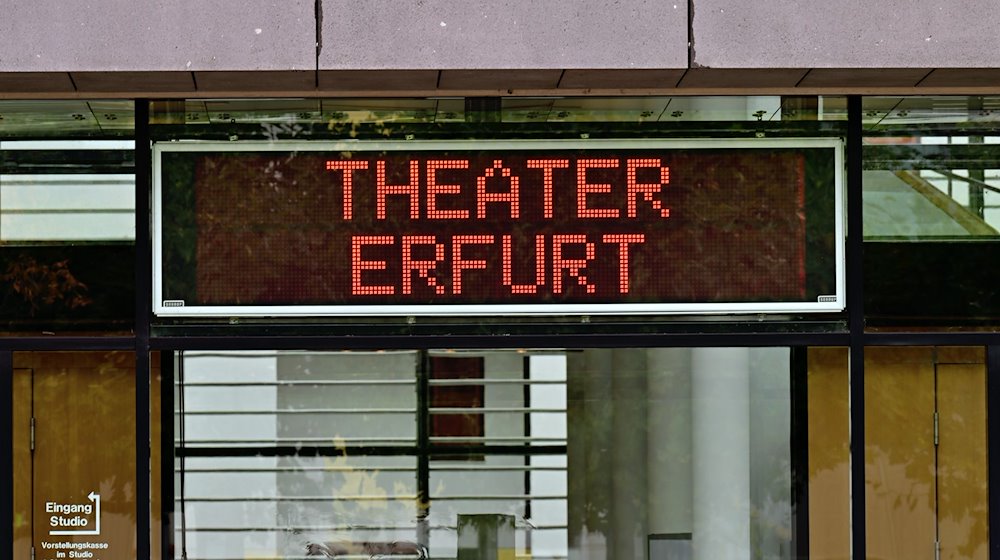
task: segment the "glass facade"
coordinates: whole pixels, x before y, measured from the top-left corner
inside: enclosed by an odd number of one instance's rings
[[[422,547],[434,557],[462,557],[489,535],[502,555],[551,558],[603,555],[618,558],[717,557],[794,558],[809,552],[809,536],[798,532],[809,523],[799,500],[814,486],[830,485],[820,473],[845,469],[847,456],[819,438],[805,453],[807,415],[793,416],[793,399],[803,400],[807,371],[795,370],[790,348],[624,348],[620,349],[455,351],[451,350],[354,352],[183,352],[177,357],[177,451],[175,514],[185,522],[173,535],[183,558],[287,557],[345,553],[400,554]],[[846,389],[846,363],[820,356],[808,372],[833,388]],[[846,402],[828,401],[822,392],[811,414],[842,418],[818,429],[842,433],[846,426]],[[817,531],[848,530],[847,519],[825,523]],[[829,490],[829,502],[847,508],[847,494]],[[797,479],[808,481],[808,488],[793,488]]]
[[[613,559],[986,558],[1000,526],[990,450],[997,446],[1000,360],[993,251],[1000,222],[995,97],[693,97],[0,101],[0,388],[9,443],[0,445],[13,474],[0,482],[0,539],[9,537],[12,558],[292,559],[297,558]],[[705,308],[659,308],[674,292],[637,296],[644,281],[670,286]],[[639,247],[652,239],[669,240],[647,255]]]
[[[996,185],[997,123],[993,111],[994,98],[969,97],[901,98],[865,98],[863,199],[865,252],[866,312],[871,327],[892,328],[898,325],[965,325],[991,329],[997,313],[991,269],[980,264],[990,258],[998,239],[997,189]]]
[[[510,100],[467,100],[456,114],[456,100],[325,100],[156,104],[151,132],[154,143],[154,313],[165,326],[184,316],[363,315],[648,315],[652,313],[732,313],[840,311],[844,303],[842,272],[843,97],[805,100],[772,96],[747,98],[537,99],[531,105]]]
[[[48,332],[114,335],[130,332],[134,319],[135,293],[135,194],[134,103],[130,101],[90,102],[47,101],[13,102],[0,102],[0,240],[0,268],[4,287],[0,305],[0,329],[15,333]]]

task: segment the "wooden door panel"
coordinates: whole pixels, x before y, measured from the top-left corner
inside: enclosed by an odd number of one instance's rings
[[[14,498],[14,536],[13,549],[14,559],[29,559],[32,541],[31,526],[31,461],[30,438],[31,400],[31,369],[16,369],[13,373],[13,407],[12,412],[13,430],[12,434],[13,448]]]
[[[810,348],[808,352],[808,401],[809,541],[810,558],[826,560],[848,560],[850,556],[850,438],[848,370],[848,348]]]
[[[939,417],[938,478],[939,508],[938,518],[942,560],[986,560],[988,556],[988,487],[986,409],[986,376],[984,363],[973,364],[938,364],[937,401]]]
[[[930,560],[934,558],[936,529],[934,429],[934,356],[932,348],[866,348],[865,366],[866,488],[867,548],[869,557],[890,560]]]
[[[55,552],[42,546],[41,542],[108,542],[110,547],[101,557],[114,558],[131,558],[135,556],[135,444],[134,360],[132,353],[107,353],[91,352],[71,353],[53,352],[16,355],[22,362],[29,361],[34,371],[35,452],[34,457],[34,536],[36,555],[40,560],[55,557]],[[46,503],[77,504],[94,504],[91,493],[100,494],[100,535],[50,535],[51,530],[75,530],[79,527],[52,527]],[[94,530],[96,514],[82,516],[88,520],[87,529]]]

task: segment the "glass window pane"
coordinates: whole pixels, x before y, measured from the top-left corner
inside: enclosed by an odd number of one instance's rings
[[[987,195],[991,201],[1000,187],[997,183],[997,132],[1000,122],[994,110],[1000,103],[999,97],[970,96],[966,97],[869,97],[864,99],[865,128],[864,151],[866,172],[864,177],[865,235],[866,239],[927,239],[957,237],[997,237],[999,223],[987,218]]]
[[[135,171],[133,107],[132,101],[0,101],[0,310],[0,329],[118,333],[129,332],[134,316]]]
[[[0,175],[0,242],[63,241],[134,241],[135,233],[134,206],[134,176],[126,174],[101,175]]]
[[[846,352],[816,349],[799,361],[788,348],[680,348],[552,351],[246,352],[186,352],[177,357],[174,557],[209,558],[381,555],[463,558],[470,554],[546,558],[792,558],[807,553],[793,496],[812,491],[829,501],[837,514],[848,510],[846,431]],[[812,533],[848,534],[847,517],[819,513]],[[807,455],[810,462],[808,486],[793,491],[792,466]],[[810,432],[795,437],[796,411],[808,404]],[[830,552],[845,544],[817,538],[810,550]],[[795,377],[809,385],[809,392],[794,393]],[[797,362],[809,367],[795,373]]]
[[[486,123],[492,122],[517,123],[650,123],[729,122],[846,121],[846,97],[788,96],[702,96],[648,97],[572,97],[500,98],[497,103],[470,98],[408,98],[266,99],[258,100],[236,99],[162,101],[153,103],[151,120],[154,125],[195,125],[207,130],[215,125],[231,129],[234,124],[260,125],[274,137],[288,134],[301,137],[331,132],[342,133],[360,125],[392,125]],[[310,130],[309,125],[321,124],[324,130]]]
[[[995,110],[1000,104],[1000,98],[994,96],[932,97],[867,97],[862,101],[865,121],[863,195],[866,318],[870,327],[889,327],[907,324],[992,324],[1000,313],[1000,298],[996,297],[993,274],[981,263],[993,261],[1000,248],[1000,215],[995,208],[1000,200],[1000,146],[997,142],[1000,121]]]

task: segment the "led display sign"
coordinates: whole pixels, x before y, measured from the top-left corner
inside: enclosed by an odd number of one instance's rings
[[[155,312],[162,316],[318,315],[744,313],[836,311],[842,309],[840,198],[842,155],[839,139],[720,141],[608,140],[249,143],[170,143],[155,145]]]

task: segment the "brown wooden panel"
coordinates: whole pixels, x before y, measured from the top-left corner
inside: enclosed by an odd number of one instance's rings
[[[94,557],[113,558],[135,558],[135,441],[134,358],[132,353],[81,352],[77,353],[34,353],[22,359],[34,365],[34,407],[36,446],[34,458],[34,537],[37,559],[55,558],[55,551],[42,548],[41,542],[109,542],[110,548]],[[90,492],[101,494],[101,535],[67,536],[50,535],[50,512],[46,512],[46,503],[87,504]],[[93,529],[96,515],[88,515],[88,528]]]
[[[937,347],[937,364],[966,363],[985,364],[985,347]]]
[[[983,364],[938,365],[937,390],[937,402],[939,418],[938,475],[939,507],[938,516],[942,560],[986,560],[988,556],[988,493],[986,401],[986,372]]]
[[[869,557],[890,560],[933,560],[935,548],[935,463],[933,439],[934,383],[933,348],[866,348],[865,370],[867,550]]]
[[[14,558],[29,558],[31,543],[31,462],[30,439],[31,397],[31,370],[16,369],[13,378],[13,408],[12,412],[13,428],[12,436],[13,446],[14,506],[14,535],[13,550]]]
[[[809,541],[810,558],[829,560],[846,560],[850,558],[850,463],[849,440],[848,348],[810,348],[808,352],[808,399]]]

